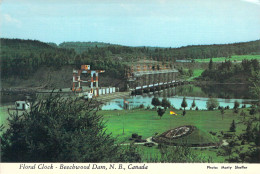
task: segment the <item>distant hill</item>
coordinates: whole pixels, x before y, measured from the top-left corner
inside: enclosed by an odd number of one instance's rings
[[[46,49],[50,49],[54,48],[50,45],[46,43],[36,40],[31,40],[15,39],[9,39],[1,38],[1,49],[18,49],[16,50],[32,48],[39,49],[37,48]]]
[[[73,49],[79,54],[86,52],[92,52],[99,49],[105,52],[110,52],[113,54],[120,54],[121,56],[125,54],[131,54],[135,56],[158,57],[162,58],[165,57],[177,59],[202,59],[220,57],[230,57],[233,55],[249,55],[251,54],[256,55],[260,55],[260,39],[255,41],[243,42],[238,43],[226,44],[200,45],[193,45],[176,48],[152,47],[145,47],[147,46],[139,47],[132,47],[113,44],[100,42],[64,42],[59,45],[60,48]]]
[[[88,50],[90,48],[98,48],[107,47],[112,45],[116,46],[114,44],[99,42],[64,42],[58,45],[60,48],[73,49],[79,54],[83,53],[83,52]]]
[[[118,84],[121,84],[124,78],[125,70],[125,66],[129,64],[130,61],[135,61],[144,57],[163,61],[166,59],[175,61],[177,59],[201,59],[219,57],[228,57],[232,55],[253,55],[260,54],[260,40],[240,43],[217,45],[197,45],[178,48],[140,47],[132,47],[99,42],[65,42],[58,45],[54,43],[46,43],[35,40],[11,39],[1,38],[1,79],[8,79],[17,78],[22,80],[25,79],[30,79],[32,74],[36,73],[42,74],[38,71],[44,71],[45,67],[49,69],[49,73],[48,77],[55,73],[59,74],[60,69],[66,67],[73,68],[78,68],[83,64],[90,64],[93,69],[103,69],[107,72],[103,75],[114,79],[118,79]],[[71,76],[66,76],[66,78],[71,78]],[[30,85],[34,85],[33,81]]]

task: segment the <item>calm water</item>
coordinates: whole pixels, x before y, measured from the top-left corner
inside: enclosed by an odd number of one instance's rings
[[[154,94],[152,93],[141,95],[134,96],[130,96],[126,99],[129,103],[130,107],[139,107],[142,103],[146,107],[148,106],[153,107],[151,104],[152,99],[154,96],[159,98],[161,101],[164,97],[169,100],[174,107],[178,109],[181,107],[181,103],[184,96],[186,96],[186,99],[188,106],[186,109],[190,109],[193,99],[195,99],[196,106],[200,109],[206,109],[206,103],[209,97],[217,98],[219,105],[224,107],[228,106],[233,108],[234,104],[236,100],[241,104],[245,104],[248,108],[251,104],[251,103],[255,101],[251,95],[250,97],[249,88],[245,85],[208,85],[200,87],[201,86],[188,85],[184,85],[180,86],[158,92]],[[101,107],[104,110],[112,110],[116,109],[121,111],[123,107],[124,98],[118,98],[113,100],[112,100]],[[1,95],[1,105],[12,104],[18,100],[25,100],[27,96],[21,95]]]
[[[220,106],[233,108],[235,100],[241,104],[240,107],[244,104],[248,107],[255,101],[250,95],[248,87],[244,85],[217,85],[201,87],[192,85],[186,85],[184,86],[180,86],[169,89],[164,90],[154,94],[152,93],[142,95],[132,96],[125,99],[128,101],[131,108],[138,107],[142,104],[146,107],[152,107],[151,102],[153,97],[158,97],[161,101],[164,97],[169,100],[174,107],[178,109],[181,108],[181,104],[184,96],[186,96],[186,99],[188,106],[186,109],[190,109],[192,103],[195,98],[196,106],[200,109],[206,109],[206,103],[209,97],[217,98]],[[102,110],[122,110],[123,106],[124,98],[118,98],[111,101],[102,106]]]

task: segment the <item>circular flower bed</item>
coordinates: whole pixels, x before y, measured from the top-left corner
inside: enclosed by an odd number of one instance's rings
[[[152,140],[158,143],[163,143],[172,144],[171,140],[178,139],[191,134],[196,128],[194,126],[188,125],[184,125],[186,126],[182,126],[172,129],[169,130],[156,137],[152,138],[154,139]]]

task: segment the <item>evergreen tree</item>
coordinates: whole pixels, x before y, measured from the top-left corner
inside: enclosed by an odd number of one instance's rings
[[[181,102],[181,107],[185,108],[184,109],[184,111],[187,106],[186,98],[184,96],[182,103]]]
[[[209,70],[212,70],[213,68],[213,62],[211,57],[209,64]]]
[[[231,132],[235,132],[236,130],[236,125],[234,119],[231,124],[230,129]]]
[[[119,160],[118,155],[120,152],[119,146],[115,146],[115,140],[110,134],[106,133],[105,125],[101,116],[96,114],[97,109],[90,103],[83,102],[78,99],[66,99],[62,98],[58,95],[54,96],[50,96],[46,99],[33,104],[29,111],[21,115],[17,113],[10,115],[9,124],[10,125],[6,132],[1,137],[1,153],[2,161],[7,162],[106,162],[117,161]],[[120,158],[122,160],[123,153]]]
[[[196,107],[195,98],[192,103],[192,108]]]
[[[234,103],[234,109],[235,109],[239,108],[239,104],[240,105],[238,101],[236,100]]]
[[[255,115],[257,112],[257,107],[254,105],[252,105],[250,110],[249,113],[251,115]]]
[[[223,117],[225,113],[223,106],[220,111],[222,116],[222,121],[223,119]]]
[[[161,104],[162,107],[164,107],[165,111],[168,107],[169,109],[171,105],[170,104],[169,100],[168,100],[165,98],[163,98]]]

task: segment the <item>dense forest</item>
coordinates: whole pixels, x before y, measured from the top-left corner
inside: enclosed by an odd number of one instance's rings
[[[156,57],[180,59],[192,59],[222,57],[229,57],[233,55],[260,54],[260,40],[256,40],[256,41],[236,43],[230,44],[198,45],[194,45],[177,48],[150,47],[132,47],[117,45],[103,43],[95,42],[64,42],[57,47],[63,48],[74,49],[77,53],[90,52],[96,52],[101,47],[105,55],[112,55],[116,54],[118,55],[123,54],[121,55],[125,57],[128,53],[134,56],[141,56],[143,55],[147,57],[151,57],[155,58]],[[131,57],[134,58],[136,57]]]
[[[51,43],[45,43],[34,40],[10,39],[1,38],[1,73],[2,79],[13,77],[17,77],[25,79],[28,79],[32,73],[36,72],[41,67],[52,67],[57,70],[66,65],[76,67],[78,67],[82,64],[90,64],[93,69],[102,69],[107,70],[106,75],[123,80],[125,65],[130,61],[134,61],[139,58],[146,57],[156,59],[160,58],[169,60],[184,59],[209,58],[214,57],[228,57],[232,55],[255,54],[260,54],[260,40],[248,42],[220,45],[205,45],[189,46],[178,48],[133,47],[124,46],[95,42],[65,42],[58,45]]]
[[[40,67],[50,67],[54,68],[58,71],[62,66],[69,65],[79,68],[81,64],[90,64],[93,69],[102,69],[109,70],[106,74],[113,76],[116,78],[122,78],[124,74],[124,68],[122,63],[118,61],[114,61],[108,57],[104,54],[102,48],[98,49],[94,48],[95,52],[85,52],[81,54],[77,54],[74,49],[70,49],[60,48],[52,44],[32,40],[10,39],[1,39],[1,74],[2,80],[13,76],[21,78],[26,79],[30,77],[32,73],[36,72]]]
[[[113,44],[108,43],[98,42],[64,42],[62,43],[58,45],[57,45],[54,43],[48,43],[51,44],[57,47],[69,49],[73,49],[77,52],[76,53],[80,54],[84,52],[89,49],[97,47],[99,48],[103,47],[114,46],[118,46]]]
[[[254,59],[250,60],[242,60],[242,63],[233,63],[229,60],[221,63],[215,64],[213,63],[212,58],[207,69],[203,72],[199,78],[201,80],[212,81],[215,83],[244,83],[248,85],[249,85],[249,89],[254,88],[258,90],[258,92],[249,91],[252,98],[256,98],[259,97],[259,84],[260,80],[259,78],[260,70],[260,66],[258,60]],[[208,89],[212,91],[212,88]]]

